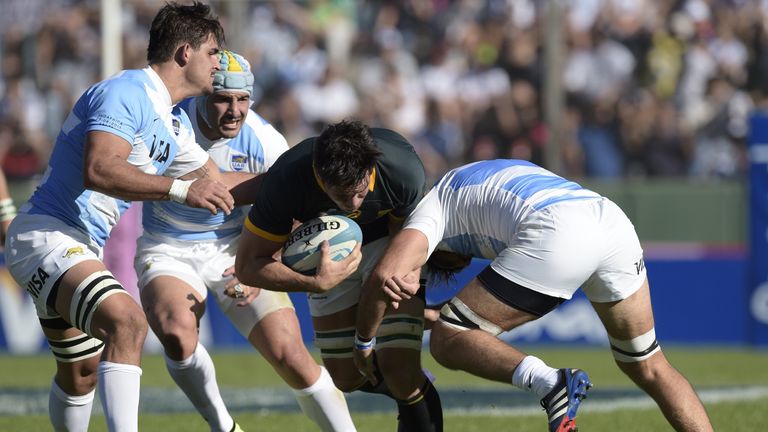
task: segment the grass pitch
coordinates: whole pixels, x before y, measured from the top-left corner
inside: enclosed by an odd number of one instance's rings
[[[664,347],[667,358],[687,377],[702,396],[716,430],[743,432],[763,429],[768,420],[768,352],[743,349],[688,348]],[[578,421],[581,431],[671,431],[661,414],[615,366],[607,349],[560,349],[523,347],[526,351],[538,356],[554,367],[578,367],[587,370],[595,386],[579,413]],[[538,410],[536,397],[501,383],[492,383],[461,372],[449,371],[436,364],[429,355],[424,354],[424,364],[437,378],[435,384],[440,391],[446,408],[445,430],[460,432],[497,430],[546,431],[546,417]],[[252,351],[211,353],[217,366],[218,379],[226,401],[231,394],[249,394],[271,389],[285,393],[286,387],[263,359]],[[0,355],[0,406],[14,403],[13,395],[35,392],[43,399],[54,371],[54,361],[48,356],[17,357]],[[298,411],[298,407],[274,410],[255,404],[238,405],[233,403],[233,414],[244,430],[275,431],[316,431],[314,425]],[[143,431],[167,431],[204,432],[209,430],[199,415],[188,410],[188,406],[174,412],[150,412],[142,409],[139,428]],[[394,405],[382,398],[381,408],[370,409],[353,395],[348,398],[356,426],[361,431],[377,431],[396,430]],[[157,355],[146,355],[143,362],[142,391],[157,391],[183,406],[186,402],[166,372],[162,358]],[[0,415],[0,431],[50,430],[50,425],[44,411],[22,415]],[[503,398],[487,402],[481,395],[508,394],[522,401],[520,406],[508,407]],[[103,416],[94,413],[90,431],[106,431]],[[625,394],[630,397],[623,399],[614,395]]]

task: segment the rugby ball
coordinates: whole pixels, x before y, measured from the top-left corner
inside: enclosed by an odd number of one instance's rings
[[[305,275],[313,275],[316,271],[321,255],[320,246],[325,239],[329,242],[331,260],[338,261],[350,255],[356,244],[362,242],[362,232],[358,224],[345,216],[335,215],[327,215],[311,219],[305,222],[293,231],[284,245],[282,252],[282,263],[294,270]]]

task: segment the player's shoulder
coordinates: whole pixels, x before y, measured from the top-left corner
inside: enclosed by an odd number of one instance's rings
[[[378,147],[382,154],[377,164],[383,175],[387,177],[391,181],[397,180],[406,183],[415,183],[422,184],[425,180],[425,172],[423,164],[421,160],[408,140],[400,134],[390,129],[378,128],[371,128],[371,134],[377,147]]]

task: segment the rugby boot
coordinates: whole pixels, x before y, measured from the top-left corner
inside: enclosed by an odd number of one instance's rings
[[[576,417],[577,411],[580,405],[581,401],[587,397],[587,391],[593,386],[586,372],[579,369],[559,369],[560,377],[555,387],[540,401],[548,416],[549,432],[577,432]]]

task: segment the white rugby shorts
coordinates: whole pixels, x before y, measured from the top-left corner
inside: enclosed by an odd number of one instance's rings
[[[633,225],[620,208],[607,198],[597,200],[569,201],[555,204],[529,215],[522,221],[512,243],[496,257],[491,266],[496,273],[522,286],[553,297],[569,299],[580,286],[590,301],[602,303],[616,301],[629,297],[641,287],[646,277],[642,248]]]
[[[247,306],[236,306],[240,299],[233,299],[224,294],[225,285],[233,276],[223,277],[222,273],[228,268],[234,265],[239,238],[239,234],[225,238],[212,240],[183,241],[164,236],[154,235],[145,232],[137,242],[137,252],[134,265],[138,278],[138,284],[141,290],[154,278],[160,276],[172,276],[180,279],[192,287],[200,294],[201,298],[206,299],[208,290],[212,291],[214,299],[242,335],[247,338],[255,324],[272,312],[285,308],[293,309],[293,305],[287,293],[261,290],[256,299]]]
[[[13,221],[7,234],[5,253],[6,264],[11,274],[18,284],[25,289],[33,298],[38,317],[44,319],[58,318],[61,316],[46,304],[53,284],[69,269],[79,263],[88,260],[102,260],[102,248],[85,232],[71,226],[52,216],[20,213]]]
[[[310,312],[313,317],[317,317],[329,315],[346,309],[358,303],[362,286],[367,280],[372,271],[385,251],[389,241],[389,237],[385,237],[367,244],[362,247],[362,259],[356,271],[351,274],[348,278],[332,289],[322,294],[314,293],[308,293],[308,301]]]

